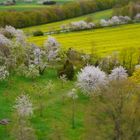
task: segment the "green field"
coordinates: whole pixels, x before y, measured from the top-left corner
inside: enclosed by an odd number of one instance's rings
[[[19,5],[7,6],[0,6],[0,11],[7,10],[11,10],[22,11],[26,11],[36,9],[45,8],[48,6],[34,4],[17,4]]]
[[[57,22],[46,24],[38,26],[28,27],[30,28],[26,28],[22,29],[27,33],[31,33],[30,34],[34,32],[35,31],[40,30],[44,32],[47,32],[51,30],[59,30],[60,28],[63,24],[67,24],[74,21],[85,20],[88,18],[86,17],[91,17],[93,20],[93,22],[97,23],[100,19],[107,18],[111,17],[112,13],[112,10],[106,10],[104,11],[98,12],[91,14],[86,15],[79,17],[70,19]]]
[[[94,49],[100,55],[104,55],[109,54],[114,51],[118,51],[125,48],[139,48],[140,46],[140,39],[139,41],[140,35],[140,24],[131,24],[129,25],[123,25],[116,27],[109,27],[101,29],[97,29],[88,31],[75,32],[62,34],[54,35],[64,49],[73,48],[79,51],[84,51],[85,53],[89,53]],[[41,46],[43,45],[45,39],[46,41],[47,37],[48,36],[43,36],[45,37],[31,37],[29,40],[32,42],[36,43]]]
[[[67,93],[73,88],[74,82],[70,82],[70,81],[66,83],[64,88],[62,88],[60,80],[57,78],[56,71],[54,70],[47,70],[46,74],[43,76],[39,78],[34,82],[31,80],[21,77],[13,76],[6,82],[1,82],[0,91],[0,118],[8,118],[12,121],[12,113],[13,107],[15,100],[15,98],[23,92],[23,91],[30,95],[34,105],[35,109],[34,114],[31,120],[31,122],[35,130],[38,137],[38,140],[47,140],[47,139],[51,140],[56,140],[54,134],[55,136],[55,132],[57,136],[57,131],[59,131],[64,140],[81,140],[81,139],[84,135],[85,128],[84,127],[84,113],[83,113],[86,108],[86,104],[88,103],[88,98],[83,96],[81,93],[77,101],[76,122],[76,129],[72,129],[71,122],[71,103],[66,97],[64,104],[63,103],[63,99],[62,101],[63,96],[67,96]],[[38,84],[36,85],[45,87],[48,83],[49,79],[53,81],[54,87],[52,93],[50,94],[46,91],[41,102],[43,102],[45,107],[43,112],[43,117],[40,117],[39,112],[38,108],[37,110],[39,100],[37,96],[37,93],[35,89],[33,91],[32,88],[33,84]],[[5,126],[0,126],[0,140],[10,140],[7,132],[10,130],[10,126],[6,128]],[[15,122],[11,122],[12,127],[15,124],[13,123]]]

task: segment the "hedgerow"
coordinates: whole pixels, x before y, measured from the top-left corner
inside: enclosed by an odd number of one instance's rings
[[[13,26],[17,28],[27,27],[30,26],[43,24],[62,20],[79,16],[97,11],[103,10],[111,8],[116,4],[116,0],[94,0],[96,1],[88,0],[80,0],[82,1],[68,3],[63,5],[58,5],[41,9],[37,10],[27,11],[1,11],[0,14],[0,26],[4,27],[5,25],[9,25]]]

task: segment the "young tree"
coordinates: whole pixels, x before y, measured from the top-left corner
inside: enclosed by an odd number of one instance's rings
[[[47,55],[46,53],[49,63],[51,61],[55,61],[58,57],[60,48],[58,47],[60,46],[56,39],[53,37],[49,36],[48,38],[49,39],[45,41],[44,46],[46,49],[46,51]]]
[[[77,86],[89,95],[91,95],[97,91],[100,90],[101,87],[105,87],[107,85],[108,81],[106,74],[97,67],[91,66],[87,66],[81,70],[82,71],[78,73],[78,75]]]
[[[113,69],[110,75],[109,76],[109,80],[111,81],[113,81],[118,80],[116,81],[126,80],[128,76],[127,71],[128,70],[126,70],[121,66],[118,67]]]
[[[13,127],[12,137],[13,135],[14,139],[19,140],[35,140],[36,138],[34,132],[34,131],[30,125],[29,120],[28,122],[28,118],[32,116],[33,114],[33,106],[31,102],[30,101],[29,97],[26,95],[22,95],[18,97],[17,96],[16,102],[13,108],[15,109],[17,115],[15,120],[14,129]]]
[[[75,113],[76,109],[75,111],[76,108],[75,101],[78,97],[77,92],[76,94],[76,89],[72,89],[68,94],[68,97],[72,99],[72,127],[74,130],[75,126]]]
[[[138,118],[140,114],[140,110],[137,109],[138,105],[138,101],[140,98],[139,89],[135,83],[132,83],[128,81],[116,81],[114,82],[110,82],[108,88],[106,88],[106,90],[103,89],[100,96],[94,96],[90,101],[89,105],[87,109],[88,110],[86,114],[87,114],[85,120],[85,126],[87,129],[86,136],[87,140],[110,139],[115,140],[131,140],[133,139],[138,140],[140,137],[139,133],[140,129],[139,125],[140,123]]]

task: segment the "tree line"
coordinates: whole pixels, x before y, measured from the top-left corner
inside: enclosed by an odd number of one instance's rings
[[[0,14],[0,26],[5,27],[3,26],[9,25],[13,26],[17,28],[21,28],[26,27],[43,24],[53,22],[62,20],[79,16],[90,13],[94,12],[111,8],[115,5],[117,0],[94,0],[96,1],[90,0],[80,0],[82,1],[77,1],[69,3],[62,5],[56,5],[54,6],[41,9],[38,9],[30,11],[1,11]]]

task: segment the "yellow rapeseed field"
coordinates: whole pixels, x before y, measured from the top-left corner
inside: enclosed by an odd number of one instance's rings
[[[73,48],[79,51],[82,51],[86,53],[91,53],[91,51],[96,50],[97,53],[101,55],[104,55],[109,54],[114,51],[118,51],[125,48],[140,48],[140,24],[130,24],[128,25],[123,25],[116,27],[108,27],[100,29],[94,29],[92,30],[75,32],[53,35],[58,41],[63,49]],[[44,42],[47,38],[47,36],[42,36],[44,37],[31,37],[30,36],[29,41],[37,44],[40,46],[42,46]]]

